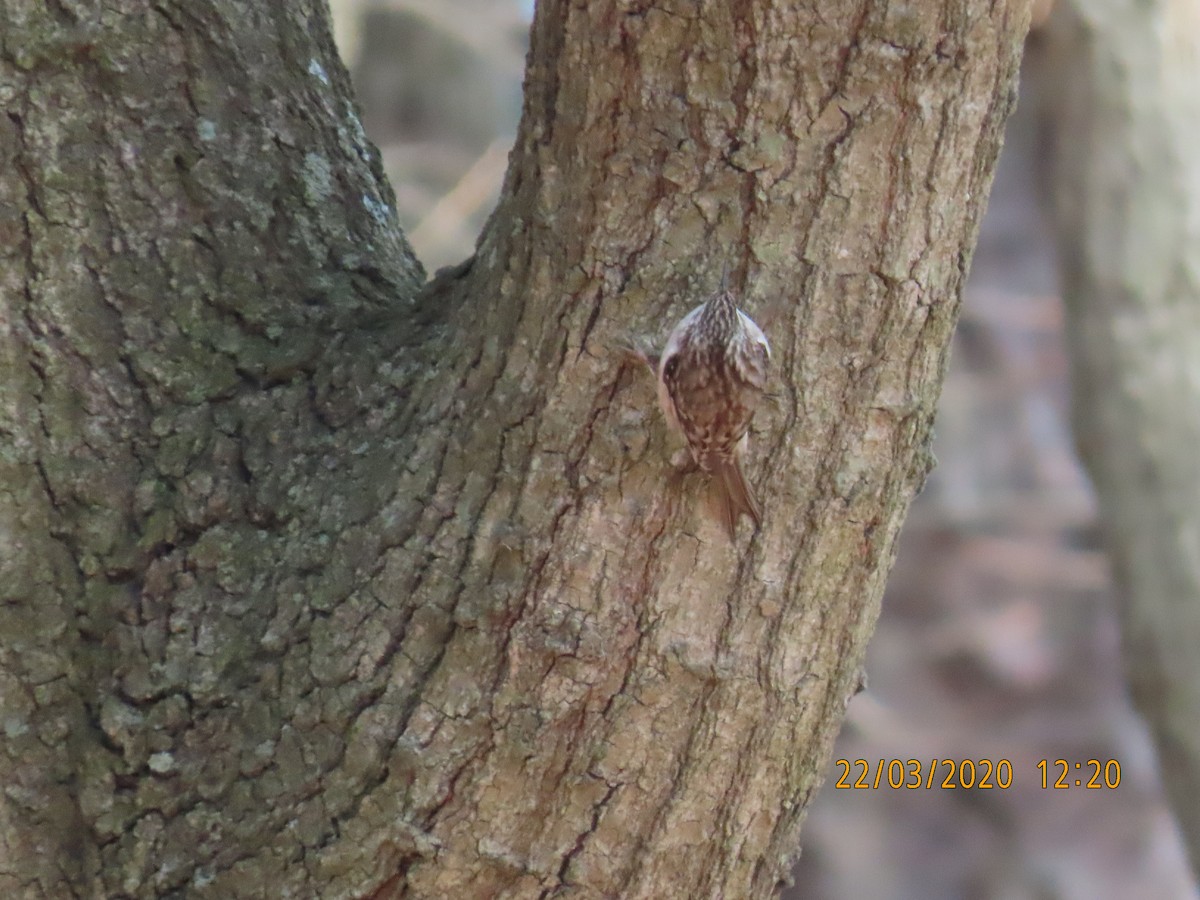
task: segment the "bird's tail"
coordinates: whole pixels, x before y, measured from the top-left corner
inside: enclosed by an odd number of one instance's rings
[[[713,480],[718,508],[731,541],[736,539],[736,525],[741,515],[748,515],[753,521],[756,528],[761,527],[761,509],[752,489],[746,480],[742,471],[739,458],[735,456],[719,463],[714,467]]]

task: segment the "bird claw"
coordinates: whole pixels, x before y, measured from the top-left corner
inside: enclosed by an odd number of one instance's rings
[[[657,374],[660,357],[658,352],[649,345],[643,337],[625,337],[617,341],[618,348],[625,354],[642,362],[653,374]]]

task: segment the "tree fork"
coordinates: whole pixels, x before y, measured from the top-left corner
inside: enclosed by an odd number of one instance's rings
[[[0,886],[11,896],[770,897],[796,854],[799,827],[856,684],[902,516],[928,470],[930,428],[948,342],[1014,87],[1028,11],[1024,2],[887,4],[540,2],[533,25],[524,114],[502,198],[471,260],[427,283],[394,222],[392,197],[359,124],[320,2],[124,3],[94,11],[68,4],[12,4],[0,14],[3,357],[0,386],[2,776]],[[662,337],[679,315],[716,287],[728,259],[739,296],[772,340],[777,403],[759,414],[748,474],[766,500],[762,532],[733,546],[692,498],[699,475],[676,472],[650,380],[616,349],[631,333]]]

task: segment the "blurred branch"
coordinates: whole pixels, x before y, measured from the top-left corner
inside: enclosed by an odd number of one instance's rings
[[[477,4],[468,13],[462,3],[449,3],[444,0],[372,0],[362,4],[364,8],[382,8],[408,12],[421,17],[429,24],[464,45],[495,68],[498,75],[520,79],[524,73],[524,59],[522,55],[514,54],[503,38],[514,33],[515,26],[524,25],[519,16],[519,6],[513,2],[497,2],[493,0]]]
[[[493,141],[450,191],[440,199],[413,230],[409,236],[419,258],[426,259],[437,252],[439,248],[467,240],[466,227],[472,216],[496,197],[506,170],[511,139],[505,138]]]

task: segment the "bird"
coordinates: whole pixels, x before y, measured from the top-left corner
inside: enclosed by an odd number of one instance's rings
[[[750,516],[756,528],[761,527],[761,506],[745,478],[741,463],[748,446],[748,434],[754,412],[766,389],[770,347],[763,330],[737,304],[723,277],[720,290],[689,312],[675,325],[657,362],[658,399],[671,427],[682,435],[696,464],[713,478],[720,515],[731,541],[736,539],[736,526],[742,515]]]

